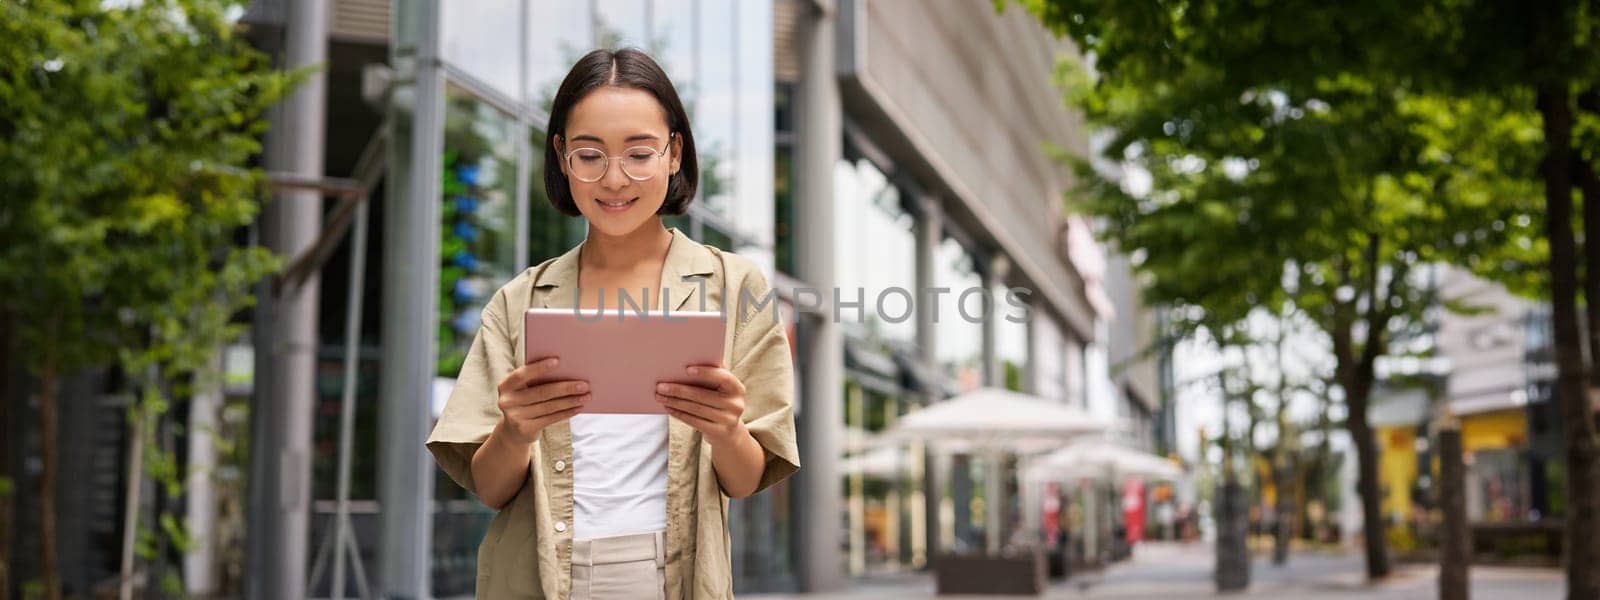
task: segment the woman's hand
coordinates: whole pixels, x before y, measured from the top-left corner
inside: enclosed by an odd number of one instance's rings
[[[579,413],[589,398],[587,381],[578,380],[564,380],[529,386],[530,382],[554,369],[559,360],[553,357],[528,364],[513,371],[500,382],[498,405],[502,413],[502,420],[499,427],[507,441],[521,445],[531,445],[543,428],[565,420]]]
[[[723,492],[730,497],[743,498],[755,492],[766,466],[766,452],[743,423],[746,389],[739,379],[720,363],[716,365],[700,365],[687,367],[688,383],[658,382],[656,398],[671,415],[699,431],[711,447],[713,465]]]
[[[476,493],[484,504],[498,511],[513,499],[526,479],[532,453],[532,444],[544,428],[569,418],[578,413],[588,398],[586,381],[570,380],[530,385],[533,380],[550,372],[558,362],[555,358],[549,358],[515,369],[498,384],[498,406],[502,413],[502,419],[473,455],[471,469]]]
[[[742,419],[745,406],[745,387],[739,378],[720,364],[714,365],[696,365],[687,368],[688,383],[658,382],[656,400],[663,405],[669,413],[702,433],[713,446],[723,445],[742,436],[749,436]]]

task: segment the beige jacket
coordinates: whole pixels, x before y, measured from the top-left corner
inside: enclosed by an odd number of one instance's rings
[[[794,377],[790,346],[775,296],[764,274],[748,259],[696,242],[674,227],[660,286],[675,311],[703,310],[719,310],[729,298],[724,360],[747,387],[745,422],[766,453],[767,463],[757,490],[764,489],[794,473],[800,467],[793,418]],[[571,582],[573,483],[570,425],[565,422],[546,428],[533,446],[529,477],[514,498],[493,520],[479,548],[476,596],[481,599],[568,598]],[[472,455],[502,417],[497,405],[497,384],[524,359],[522,315],[529,307],[572,308],[576,300],[577,257],[581,245],[528,269],[500,289],[483,310],[481,325],[446,405],[426,444],[443,470],[457,483],[476,494],[470,467]],[[666,555],[666,598],[732,598],[727,496],[723,494],[713,469],[710,446],[698,431],[673,418],[669,427]],[[738,317],[739,294],[748,294],[743,317]]]

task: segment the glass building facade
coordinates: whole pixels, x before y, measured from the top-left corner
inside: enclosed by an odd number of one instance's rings
[[[477,314],[491,294],[523,268],[566,252],[586,236],[583,219],[564,216],[550,206],[544,194],[543,151],[550,105],[569,67],[592,48],[636,47],[654,56],[674,81],[694,126],[701,174],[699,194],[687,215],[666,219],[700,241],[737,252],[771,268],[774,260],[775,150],[772,4],[725,0],[597,0],[566,2],[454,0],[435,6],[425,2],[396,2],[391,58],[402,83],[393,90],[389,180],[399,194],[436,196],[439,240],[433,406],[436,413],[478,327]],[[790,538],[793,519],[787,483],[757,497],[733,503],[729,526],[736,540],[734,562],[737,590],[794,589]],[[429,588],[434,596],[448,596],[471,592],[477,545],[493,514],[435,470]],[[415,186],[418,168],[439,171],[437,192]],[[424,85],[443,85],[443,101],[430,106]]]
[[[506,160],[525,165],[522,198],[530,200],[529,223],[535,234],[549,229],[552,213],[543,213],[535,201],[542,201],[542,151],[549,106],[569,67],[593,48],[637,47],[655,57],[674,82],[693,123],[701,170],[700,190],[690,217],[676,223],[701,231],[702,242],[727,241],[726,249],[764,256],[770,265],[773,241],[774,153],[774,101],[771,4],[726,0],[598,0],[567,2],[509,2],[493,0],[452,1],[439,22],[439,51],[446,78],[469,94],[520,118],[527,145],[506,147]],[[539,237],[526,258],[531,264],[576,244],[570,231],[562,230],[562,236]]]
[[[396,67],[389,180],[397,193],[437,197],[438,267],[434,405],[442,402],[486,296],[521,269],[566,251],[585,237],[584,221],[557,213],[545,199],[543,165],[549,107],[567,69],[590,48],[634,46],[656,57],[673,80],[693,122],[701,173],[698,195],[688,215],[666,219],[699,241],[737,252],[764,266],[776,285],[804,285],[796,264],[810,233],[796,229],[795,144],[818,133],[796,130],[797,75],[779,72],[798,50],[778,38],[785,11],[802,11],[801,4],[723,0],[591,0],[568,2],[453,0],[397,3],[391,61]],[[1001,254],[991,232],[963,230],[973,224],[937,217],[929,265],[919,265],[922,213],[950,203],[923,191],[939,187],[896,165],[882,144],[845,114],[840,153],[831,170],[833,277],[847,306],[841,312],[843,375],[837,394],[804,389],[808,366],[797,361],[797,414],[821,398],[841,402],[840,473],[839,513],[808,522],[798,477],[754,497],[729,503],[735,592],[788,592],[803,589],[801,527],[839,527],[839,573],[860,577],[922,568],[937,551],[980,551],[992,527],[1007,541],[1024,531],[1016,459],[930,451],[919,443],[878,441],[899,419],[950,395],[991,384],[1082,403],[1084,353],[1060,320],[1029,305],[1029,322],[1012,322],[1024,309],[1007,301],[1008,286],[1029,286],[1023,276],[985,277],[991,258]],[[479,540],[493,514],[436,471],[433,475],[431,593],[442,597],[470,592]],[[925,267],[934,287],[945,288],[932,315],[932,369],[922,369],[917,303],[919,267]],[[996,469],[1005,482],[996,499],[979,482]],[[426,101],[429,64],[443,97],[432,107]],[[793,326],[798,311],[785,303],[792,342],[805,343]],[[998,524],[987,520],[991,503],[1004,503]]]
[[[862,306],[846,309],[841,327],[807,339],[821,313],[780,299],[798,355],[829,361],[796,361],[797,415],[803,441],[819,430],[842,447],[807,443],[807,469],[761,494],[729,503],[735,592],[789,592],[835,585],[840,575],[870,576],[922,568],[940,551],[980,551],[994,527],[1007,539],[1019,529],[1015,461],[879,440],[901,420],[935,401],[985,385],[1011,387],[1085,406],[1116,390],[1090,384],[1109,362],[1101,345],[1089,353],[1070,278],[1048,234],[1057,216],[1044,200],[1062,189],[1051,173],[1021,161],[1039,146],[1033,134],[1065,121],[1058,114],[984,110],[1034,89],[1034,101],[1012,105],[1060,107],[1047,73],[1014,59],[1049,45],[1019,34],[1017,10],[1000,16],[986,3],[947,3],[935,15],[960,28],[897,12],[885,3],[843,0],[824,13],[808,0],[338,0],[322,18],[287,20],[284,0],[251,1],[252,40],[281,59],[288,31],[328,37],[325,176],[369,183],[364,245],[327,218],[322,235],[343,240],[320,267],[313,447],[295,463],[312,471],[310,508],[249,500],[247,490],[282,474],[244,471],[276,448],[225,444],[216,481],[215,567],[228,590],[267,577],[317,598],[331,595],[334,515],[348,508],[359,561],[344,566],[345,595],[361,594],[363,580],[380,597],[464,597],[474,593],[478,545],[495,514],[443,475],[421,444],[449,393],[490,293],[527,267],[569,250],[586,236],[584,220],[559,214],[545,199],[543,166],[549,105],[566,70],[590,48],[636,46],[655,56],[674,80],[695,125],[702,179],[691,213],[667,221],[697,238],[763,264],[776,287],[804,286],[802,264]],[[271,338],[227,349],[227,385],[217,440],[264,439],[247,422],[248,408],[302,399],[263,386]],[[278,555],[308,554],[309,577],[291,569],[253,570],[239,551],[260,513],[279,516],[310,511],[310,545]],[[1057,291],[1033,297],[1058,313],[1036,310],[1030,324],[1006,322],[1005,284],[1028,286],[1027,278]],[[1084,508],[1105,518],[1109,490],[1061,489],[1071,527],[1086,531]],[[933,318],[901,292],[927,283],[945,289]],[[976,67],[1023,84],[1002,85],[955,70],[922,73],[920,64]],[[346,397],[354,400],[354,438],[343,438],[340,416]],[[1004,278],[987,277],[991,258],[1019,259]],[[1005,481],[995,498],[980,482],[998,469]],[[809,202],[831,202],[827,220],[810,220]],[[338,466],[343,441],[353,448],[348,476]],[[852,79],[873,81],[880,97],[866,97]],[[368,158],[382,165],[380,182],[366,180]],[[984,515],[1003,501],[1003,519],[991,524]],[[811,261],[824,239],[833,261]],[[818,338],[842,345],[814,352]],[[963,125],[986,134],[959,136]]]

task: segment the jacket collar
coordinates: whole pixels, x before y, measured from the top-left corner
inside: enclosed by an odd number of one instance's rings
[[[669,229],[672,235],[662,272],[659,289],[667,290],[667,297],[653,300],[656,310],[661,310],[665,300],[671,302],[671,311],[700,310],[699,300],[691,301],[692,297],[698,298],[703,285],[699,280],[713,274],[715,260],[708,248],[685,235],[675,226]],[[576,306],[580,251],[587,244],[587,239],[556,259],[535,283],[535,288],[546,288],[547,292],[543,297],[543,307],[548,308],[572,308]],[[705,310],[715,310],[715,307],[707,306]]]

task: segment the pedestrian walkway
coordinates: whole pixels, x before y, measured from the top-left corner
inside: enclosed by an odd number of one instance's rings
[[[1055,599],[1144,599],[1171,600],[1225,596],[1229,598],[1277,598],[1287,600],[1311,600],[1361,598],[1431,600],[1437,598],[1436,586],[1437,568],[1430,565],[1397,565],[1393,575],[1375,586],[1365,583],[1363,558],[1357,552],[1339,553],[1304,552],[1292,555],[1287,565],[1274,567],[1266,556],[1258,556],[1252,566],[1252,586],[1241,594],[1218,595],[1212,582],[1212,550],[1209,544],[1144,543],[1136,551],[1133,558],[1096,573],[1084,574],[1054,585],[1044,597]],[[1482,567],[1472,569],[1472,599],[1477,600],[1533,600],[1562,597],[1564,586],[1559,569]],[[743,595],[761,600],[891,598],[926,598],[935,596],[932,578],[926,574],[896,578],[861,581],[837,593],[809,595]]]

